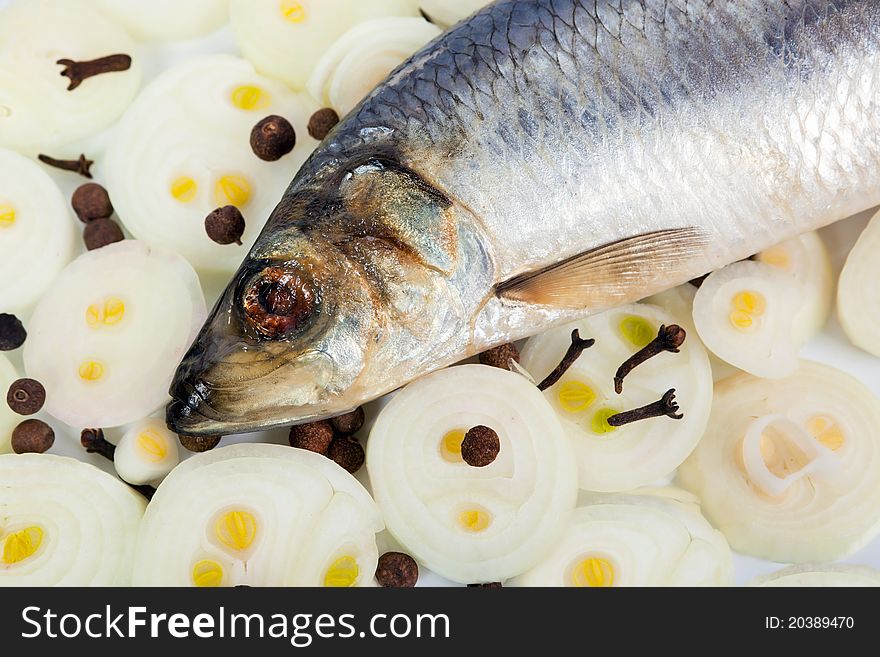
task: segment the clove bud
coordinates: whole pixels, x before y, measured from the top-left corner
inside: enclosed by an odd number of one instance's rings
[[[542,391],[546,390],[558,382],[565,373],[574,363],[580,356],[585,349],[592,347],[595,343],[595,339],[582,339],[580,338],[578,329],[573,329],[571,336],[571,344],[557,367],[542,381],[537,385],[538,389]]]
[[[67,89],[71,91],[80,86],[84,80],[100,74],[126,71],[131,67],[132,59],[128,54],[115,54],[94,60],[84,61],[76,61],[69,59],[60,59],[56,63],[64,67],[60,74],[69,78],[70,83]]]
[[[675,389],[669,389],[660,400],[639,408],[623,412],[610,416],[607,420],[607,424],[614,427],[618,427],[638,421],[651,418],[664,416],[674,419],[679,420],[683,418],[683,414],[679,413],[679,406],[675,400]]]
[[[623,379],[635,368],[655,356],[663,352],[678,353],[686,337],[686,331],[681,327],[675,324],[667,326],[661,326],[655,339],[623,363],[618,369],[614,378],[615,390],[617,394],[621,394],[623,389]]]

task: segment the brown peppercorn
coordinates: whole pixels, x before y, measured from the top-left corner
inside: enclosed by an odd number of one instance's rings
[[[252,130],[250,137],[250,145],[255,155],[262,160],[270,162],[277,161],[292,151],[296,144],[296,136],[295,129],[286,118],[276,115],[270,115],[258,122]]]
[[[334,432],[330,422],[324,420],[306,424],[298,425],[291,427],[289,435],[289,443],[291,447],[303,449],[326,455],[334,438]]]
[[[487,583],[478,583],[468,584],[466,588],[503,588],[502,583],[500,582],[489,582]]]
[[[361,429],[365,420],[365,415],[362,407],[359,407],[352,411],[330,419],[330,422],[334,430],[339,433],[348,435],[353,434]]]
[[[481,424],[468,430],[461,444],[461,451],[462,459],[469,465],[476,467],[484,467],[494,462],[500,450],[500,441],[496,432],[492,429]]]
[[[198,453],[203,453],[215,448],[221,440],[221,436],[193,436],[179,435],[178,437],[181,444],[184,448],[191,452]]]
[[[98,219],[111,217],[114,210],[107,191],[104,187],[96,183],[87,183],[78,187],[73,194],[71,200],[72,206],[79,219],[85,223]]]
[[[349,472],[353,474],[359,470],[363,465],[365,461],[365,453],[363,448],[357,439],[352,436],[341,436],[334,439],[331,444],[328,451],[328,457]]]
[[[520,356],[518,348],[513,343],[506,343],[483,352],[479,356],[479,362],[482,364],[506,370],[510,370],[510,361],[519,362]]]
[[[388,588],[408,588],[415,587],[419,576],[418,563],[410,556],[400,552],[388,552],[379,557],[375,577],[380,586]]]
[[[0,313],[0,351],[10,351],[19,348],[25,341],[27,334],[21,321],[15,315],[3,313]]]
[[[26,378],[17,380],[10,386],[6,398],[8,406],[17,414],[26,416],[35,414],[40,410],[45,402],[46,396],[46,392],[44,386],[36,380]]]
[[[239,209],[231,204],[211,211],[205,220],[205,228],[208,236],[215,242],[222,245],[237,244],[242,245],[241,238],[245,230],[245,220]]]
[[[84,243],[89,251],[98,249],[113,243],[119,242],[125,239],[124,235],[120,227],[114,220],[107,218],[98,218],[87,223],[83,234]]]
[[[334,109],[328,107],[319,110],[312,115],[308,124],[308,133],[316,140],[321,141],[326,138],[327,134],[339,123],[340,117]]]
[[[30,419],[22,422],[13,430],[11,438],[11,445],[14,452],[18,454],[29,453],[43,453],[49,450],[53,446],[55,435],[53,429],[44,422],[34,419]]]

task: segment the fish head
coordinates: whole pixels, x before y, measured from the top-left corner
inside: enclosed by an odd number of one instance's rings
[[[367,346],[371,343],[376,329],[374,300],[362,273],[331,241],[291,225],[263,236],[229,284],[179,366],[172,383],[166,417],[169,428],[182,435],[224,435],[331,416],[358,406],[355,382],[363,369]]]

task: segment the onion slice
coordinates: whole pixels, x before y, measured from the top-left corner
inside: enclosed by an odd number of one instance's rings
[[[113,427],[137,421],[153,412],[166,401],[174,370],[206,317],[206,307],[197,276],[187,262],[177,255],[133,240],[126,240],[81,255],[62,272],[36,308],[29,324],[29,335],[24,347],[24,366],[28,376],[42,382],[47,392],[45,408],[49,414],[74,427]]]
[[[375,534],[383,529],[380,512],[359,481],[329,459],[317,453],[277,445],[239,444],[200,454],[182,462],[160,485],[144,518],[138,540],[134,580],[136,586],[371,586],[378,558]]]
[[[759,577],[751,581],[747,586],[760,587],[880,587],[880,571],[867,566],[829,563],[825,564],[802,564],[791,566],[764,576]]]
[[[840,276],[838,287],[837,305],[838,317],[845,332],[853,344],[876,356],[880,356],[880,333],[876,330],[880,319],[880,297],[876,292],[875,282],[880,274],[880,264],[876,255],[880,249],[880,212],[871,219],[848,256]]]
[[[707,433],[689,459],[679,469],[679,483],[702,499],[703,509],[710,521],[724,533],[734,549],[757,557],[784,562],[822,561],[843,558],[867,543],[880,529],[880,402],[870,390],[847,374],[828,366],[802,360],[796,374],[780,380],[761,379],[742,373],[718,383]]]
[[[317,64],[308,82],[308,91],[324,104],[334,108],[340,116],[346,115],[378,85],[387,77],[389,73],[423,46],[441,33],[440,29],[421,18],[401,17],[392,17],[367,21],[354,27],[344,34],[330,47]]]
[[[139,58],[133,57],[129,70],[91,76],[73,91],[67,89],[72,80],[61,75],[63,68],[57,60],[89,61],[114,54],[134,55],[134,44],[124,29],[87,4],[68,0],[17,0],[0,12],[0,145],[33,156],[41,152],[57,156],[74,156],[79,153],[60,151],[73,143],[97,134],[119,118],[136,95],[141,81]]]
[[[118,480],[93,466],[70,458],[44,454],[0,455],[0,586],[125,586],[130,583],[137,531],[145,506],[143,497]]]
[[[228,18],[228,0],[164,0],[91,0],[97,7],[122,24],[130,34],[140,41],[171,41],[195,38],[220,28]]]
[[[575,505],[577,489],[574,461],[570,446],[553,411],[539,391],[519,374],[480,365],[463,365],[431,373],[402,388],[378,414],[367,444],[367,466],[373,492],[391,534],[421,563],[442,576],[463,583],[501,581],[525,571],[539,561],[562,532]],[[492,463],[480,468],[469,465],[461,457],[461,442],[467,430],[480,425],[493,429],[499,438],[500,450]]]
[[[124,224],[136,238],[180,253],[200,272],[232,272],[239,266],[284,192],[292,176],[317,143],[305,129],[316,103],[303,95],[295,95],[279,83],[256,73],[246,61],[227,55],[200,56],[165,71],[144,90],[122,120],[106,156],[107,185],[115,207]],[[250,134],[255,124],[270,113],[283,116],[294,126],[298,145],[278,162],[263,162],[251,151]],[[207,236],[204,218],[215,208],[228,205],[239,207],[246,221],[241,244],[218,245]]]
[[[684,321],[657,306],[633,304],[593,316],[566,326],[556,328],[530,339],[522,349],[521,364],[539,382],[556,367],[569,347],[572,330],[578,328],[581,338],[595,338],[595,345],[585,351],[559,381],[543,392],[562,422],[576,456],[581,488],[605,492],[619,492],[650,484],[670,474],[693,450],[705,430],[712,402],[712,376],[705,349],[692,333],[687,336],[678,353],[663,352],[635,368],[625,379],[622,395],[615,392],[614,377],[619,366],[658,335],[660,325],[682,325]],[[680,421],[662,417],[643,420],[615,428],[606,423],[609,415],[649,404],[661,398],[666,391],[673,388],[684,417]]]
[[[563,537],[557,542],[552,553],[533,569],[510,582],[513,586],[600,587],[657,586],[727,586],[733,582],[732,552],[722,534],[711,527],[701,513],[694,497],[678,489],[644,489],[628,494],[593,497],[576,510]]]
[[[22,313],[30,310],[72,256],[74,238],[73,221],[64,198],[54,181],[33,161],[15,152],[0,148],[0,312]]]

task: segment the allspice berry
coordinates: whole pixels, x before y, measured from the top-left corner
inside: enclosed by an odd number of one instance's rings
[[[339,433],[348,435],[353,434],[361,429],[365,420],[365,414],[362,407],[358,407],[357,409],[336,417],[329,419],[334,430]]]
[[[250,145],[255,155],[262,160],[270,162],[276,161],[288,154],[293,150],[296,144],[296,136],[295,129],[286,118],[276,115],[270,115],[258,122],[252,130],[250,137]]]
[[[111,219],[107,218],[99,218],[88,222],[84,230],[83,237],[86,248],[90,251],[98,249],[113,243],[119,242],[125,239],[123,232],[119,225]]]
[[[350,473],[354,474],[362,467],[365,461],[365,453],[363,448],[357,439],[352,436],[341,436],[334,439],[331,444],[328,451],[327,456]]]
[[[478,583],[468,584],[466,588],[503,588],[502,582],[489,582],[487,583]]]
[[[232,205],[227,205],[211,212],[205,219],[205,228],[208,235],[214,242],[223,245],[235,244],[242,245],[241,238],[245,230],[245,221],[243,215],[237,207]]]
[[[291,447],[309,450],[324,455],[326,455],[334,438],[334,430],[330,423],[325,420],[304,424],[291,427],[289,435],[289,443]]]
[[[340,117],[334,109],[328,107],[319,110],[312,115],[308,124],[308,131],[311,137],[321,142],[333,128],[339,123]]]
[[[179,435],[178,437],[181,445],[190,452],[199,453],[206,452],[216,447],[221,440],[221,436],[193,436]]]
[[[20,347],[25,341],[27,334],[21,321],[15,315],[4,313],[0,313],[0,351],[11,351]]]
[[[410,556],[400,552],[388,552],[379,557],[375,577],[380,586],[388,588],[415,588],[419,575],[418,563]]]
[[[53,446],[55,435],[53,429],[44,422],[34,419],[29,419],[21,423],[13,430],[11,438],[11,445],[14,452],[18,454],[29,453],[43,453],[49,450]]]
[[[73,194],[71,200],[72,206],[79,219],[85,223],[98,219],[111,217],[114,211],[108,192],[104,187],[96,183],[86,183],[77,188]]]
[[[484,467],[494,462],[500,450],[500,441],[496,432],[492,429],[481,424],[468,430],[461,444],[461,451],[462,459],[469,465],[476,467]]]
[[[513,343],[506,343],[483,352],[479,356],[479,362],[482,364],[506,370],[510,370],[510,361],[519,362],[520,356],[518,348]]]
[[[35,414],[43,407],[46,397],[46,392],[44,386],[36,380],[24,378],[14,381],[8,390],[6,399],[8,405],[15,413],[26,416]]]

